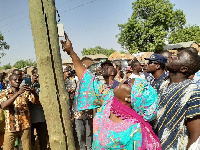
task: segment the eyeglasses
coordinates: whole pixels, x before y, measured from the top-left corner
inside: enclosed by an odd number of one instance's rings
[[[159,64],[159,63],[152,61],[150,61],[146,64]]]
[[[132,86],[130,85],[129,80],[127,80],[122,84],[128,84],[131,89],[132,89]]]

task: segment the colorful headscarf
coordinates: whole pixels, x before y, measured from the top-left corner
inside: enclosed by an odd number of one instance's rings
[[[133,87],[132,85],[131,96],[131,103],[132,109],[123,104],[114,97],[112,105],[111,110],[116,116],[120,116],[123,119],[132,119],[134,118],[140,123],[142,136],[142,140],[141,149],[143,150],[150,149],[148,150],[153,150],[158,149],[156,150],[161,150],[161,147],[160,142],[158,138],[153,131],[151,126],[148,122],[156,117],[157,107],[158,107],[157,102],[158,102],[157,98],[158,98],[157,94],[153,87],[152,87],[143,79],[136,78]]]
[[[142,79],[136,78],[134,84],[132,88],[131,95],[131,103],[132,107],[137,113],[143,117],[145,121],[149,121],[153,120],[156,116],[156,114],[158,106],[158,98],[157,93],[154,88],[149,85],[145,79]]]

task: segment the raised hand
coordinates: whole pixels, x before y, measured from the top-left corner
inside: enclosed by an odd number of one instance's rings
[[[70,54],[73,50],[72,44],[68,37],[66,33],[64,31],[66,41],[61,40],[60,43],[61,41],[63,51],[67,52],[68,55],[70,55]]]
[[[24,85],[19,89],[18,93],[21,94],[25,92],[26,91],[30,91],[31,90],[29,86],[26,84]]]
[[[66,33],[65,32],[65,37],[66,41],[61,40],[60,43],[61,41],[63,51],[67,52],[70,56],[72,59],[75,70],[77,75],[80,81],[81,79],[81,78],[86,68],[85,67],[82,63],[80,59],[77,55],[73,50],[72,44],[68,37]]]

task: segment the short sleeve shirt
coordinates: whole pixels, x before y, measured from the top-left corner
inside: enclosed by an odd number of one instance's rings
[[[16,98],[12,105],[11,105],[4,110],[5,112],[5,130],[9,132],[15,132],[20,131],[26,129],[30,127],[30,115],[28,105],[28,101],[34,101],[35,98],[33,94],[29,94],[28,92],[24,92]],[[13,96],[14,92],[10,89],[5,89],[7,90],[3,90],[0,94],[0,104],[2,104],[2,102],[6,101]]]

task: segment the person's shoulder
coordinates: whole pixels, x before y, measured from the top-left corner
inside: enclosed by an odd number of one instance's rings
[[[3,93],[4,93],[8,94],[13,93],[11,88],[7,88],[9,89],[5,89],[0,92],[0,94]]]
[[[131,75],[130,74],[129,78],[134,78],[134,74],[132,72]]]
[[[72,81],[71,80],[67,78],[65,81],[65,83],[71,83]]]
[[[114,79],[113,81],[115,82],[112,84],[119,84],[120,82]]]
[[[148,84],[147,80],[142,78],[134,78],[135,80],[133,81],[138,82],[144,84]]]
[[[192,91],[195,90],[195,91],[199,91],[200,89],[196,83],[197,82],[195,82],[192,80],[188,79],[188,87],[187,88]]]
[[[6,90],[2,90],[0,93],[0,97],[2,97],[2,95],[6,95],[7,91],[6,93],[7,88]]]
[[[83,74],[81,80],[83,79],[83,78],[87,80],[88,79],[95,77],[95,74],[93,73],[88,69],[86,69]]]
[[[0,99],[5,98],[3,97],[8,97],[6,96],[12,93],[12,91],[10,87],[9,89],[5,89],[0,92]]]
[[[188,82],[188,85],[185,89],[186,94],[184,95],[187,97],[191,97],[189,98],[193,97],[191,98],[197,97],[199,100],[200,94],[200,89],[196,83],[191,80],[191,81]]]

